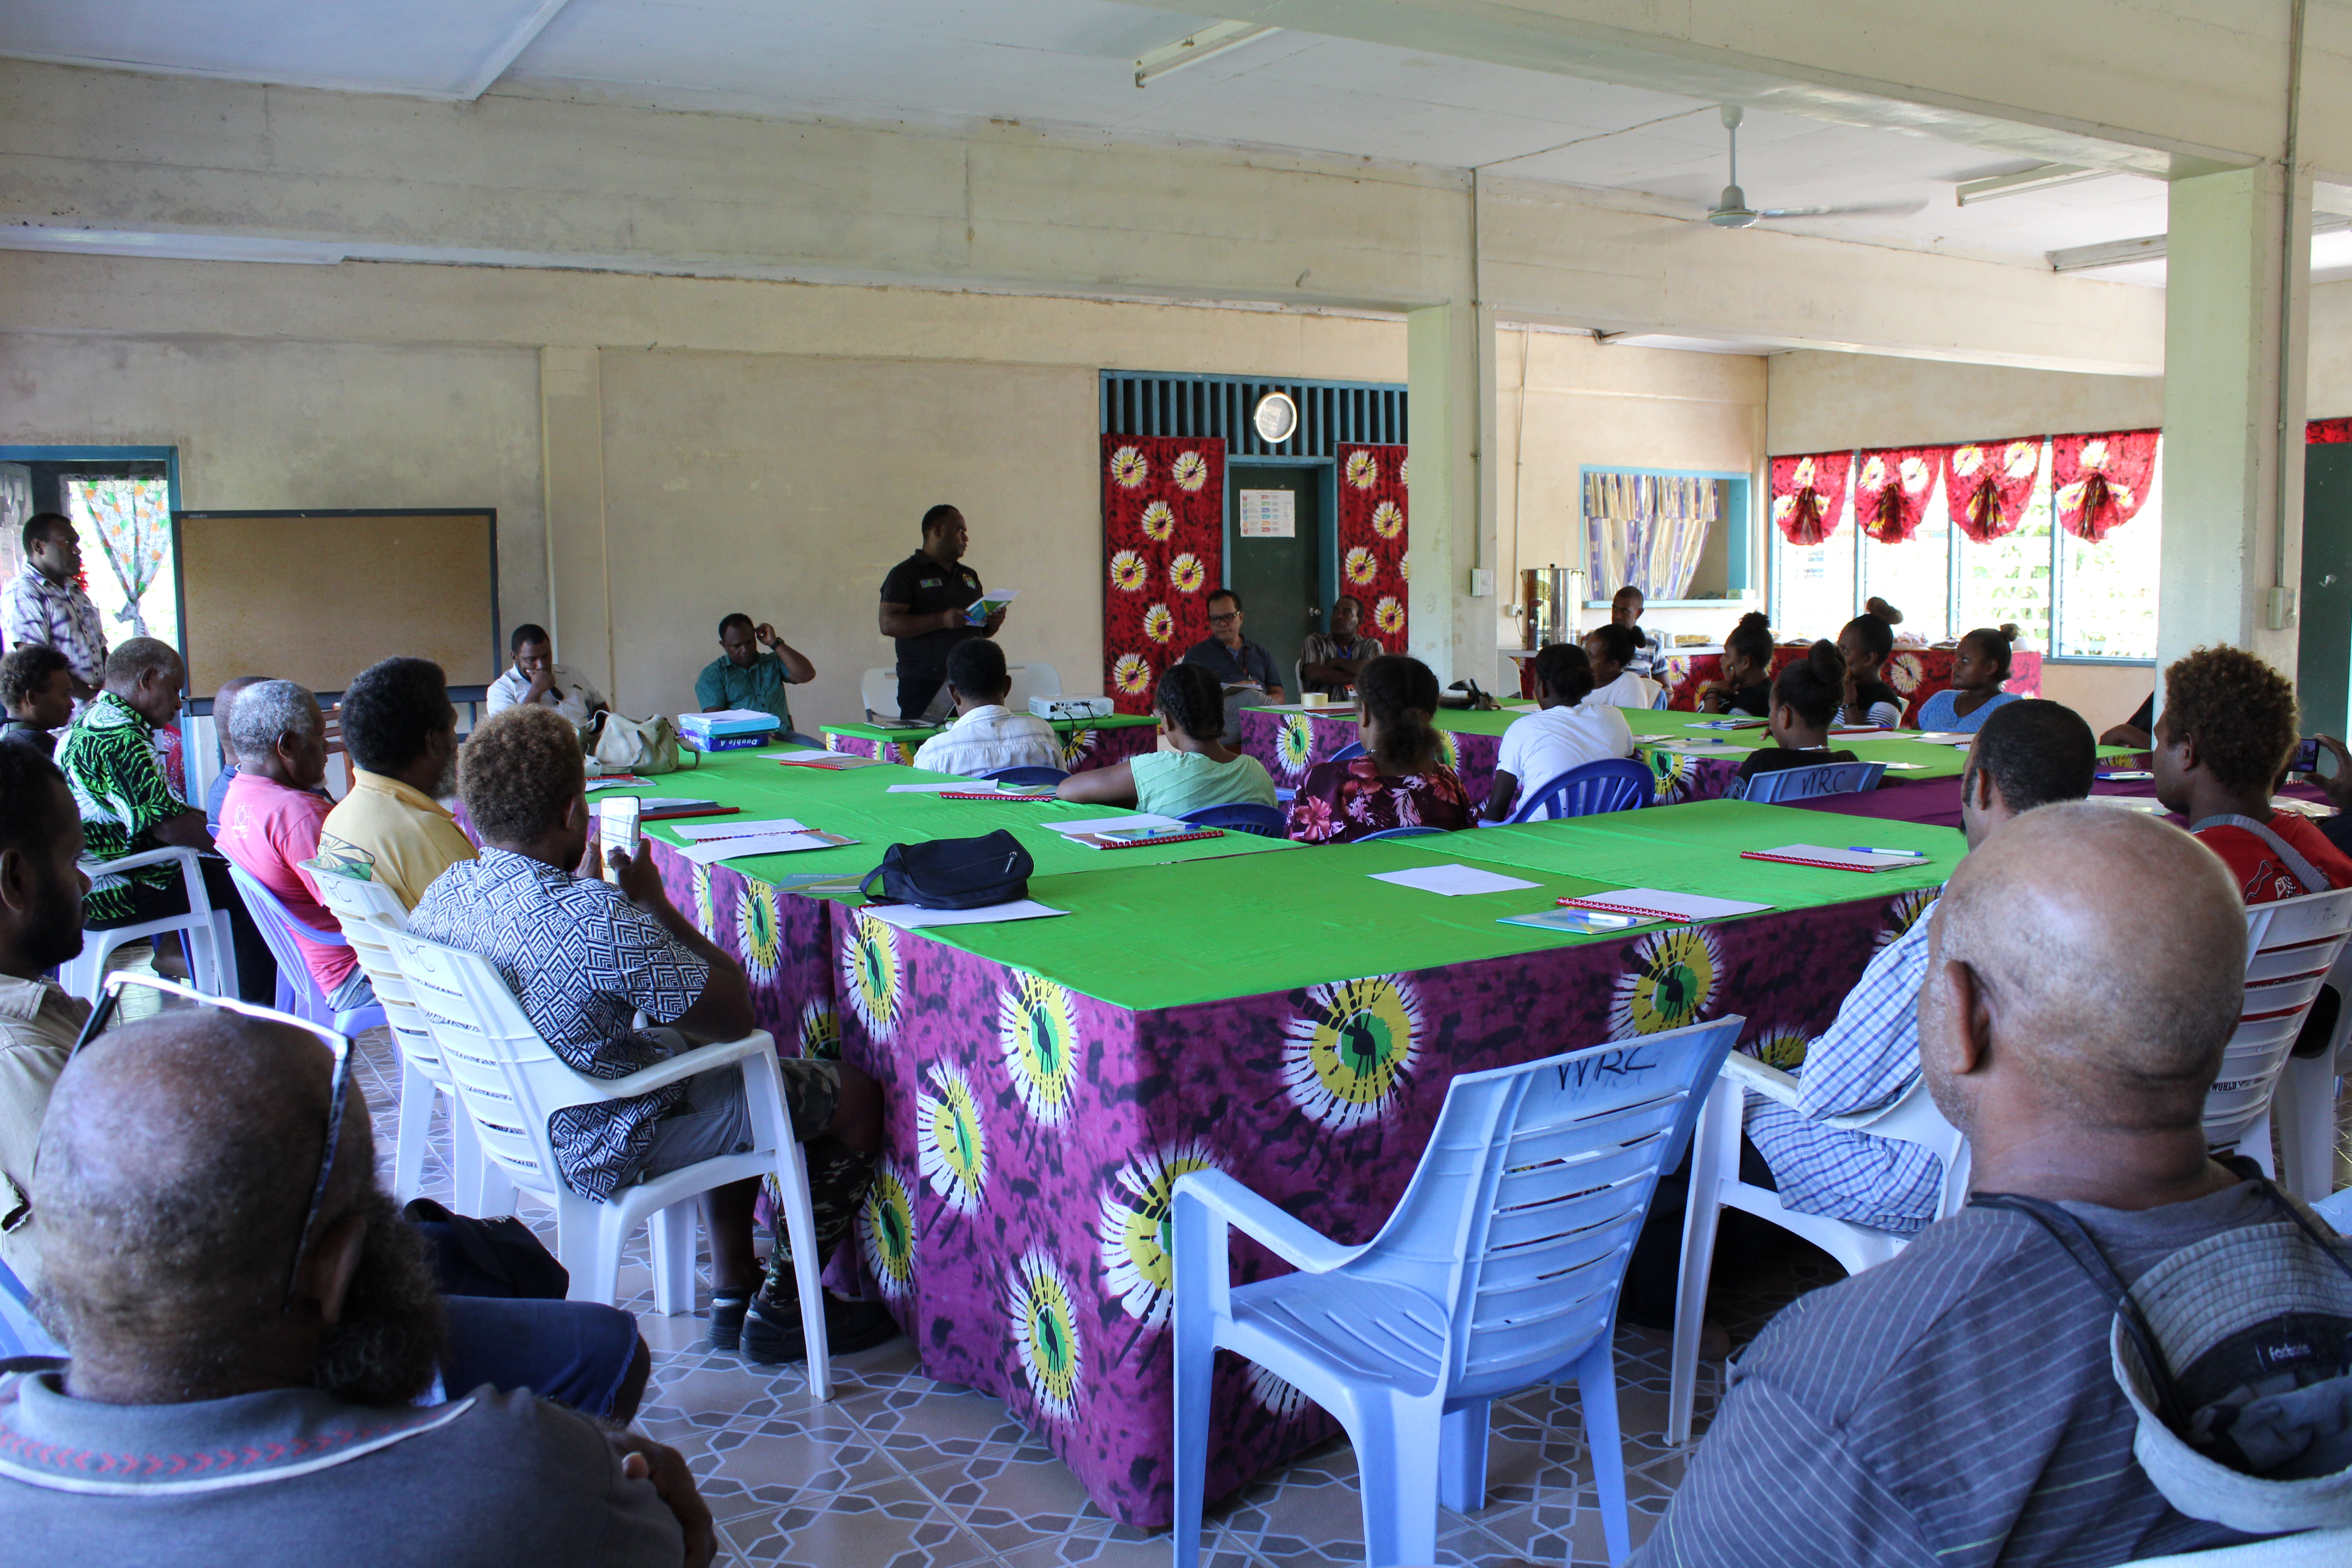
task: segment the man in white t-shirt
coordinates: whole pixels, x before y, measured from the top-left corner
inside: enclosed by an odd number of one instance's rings
[[[912,763],[919,769],[980,778],[1006,768],[1028,766],[1063,768],[1059,739],[1047,721],[1004,706],[1012,686],[1003,649],[993,641],[975,637],[957,645],[946,658],[946,687],[958,716],[949,728],[922,743]]]
[[[1538,789],[1574,769],[1597,761],[1631,757],[1633,751],[1633,734],[1621,709],[1585,701],[1593,690],[1593,670],[1582,647],[1559,643],[1542,648],[1534,661],[1539,709],[1515,721],[1503,734],[1490,795],[1481,816],[1486,823],[1507,820],[1525,790]]]

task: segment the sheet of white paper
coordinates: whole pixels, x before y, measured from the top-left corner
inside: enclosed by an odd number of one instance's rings
[[[835,750],[798,749],[793,751],[757,753],[761,760],[786,759],[802,762],[828,758],[866,761],[856,753]]]
[[[1696,921],[1757,912],[1773,908],[1769,904],[1723,899],[1651,889],[1632,889],[1586,895],[1579,903],[1683,921]]]
[[[824,839],[806,832],[787,832],[710,840],[694,845],[683,851],[687,858],[698,865],[710,865],[723,860],[835,847]]]
[[[1964,746],[1971,744],[1974,737],[1970,734],[1963,732],[1923,731],[1908,733],[1890,732],[1889,738],[1907,739],[1928,743]]]
[[[1453,864],[1369,875],[1374,879],[1450,897],[1482,894],[1535,889],[1540,884],[1465,865]]]
[[[674,825],[681,837],[695,842],[729,838],[779,834],[794,834],[807,831],[805,825],[794,819],[752,819],[730,818],[708,823],[690,821]]]
[[[633,788],[646,787],[648,781],[630,775],[620,775],[612,777],[589,779],[585,785],[586,791],[591,793],[608,788]]]
[[[860,912],[901,929],[1003,922],[1066,915],[1068,911],[1053,909],[1032,900],[1018,900],[992,906],[965,910],[935,910],[903,904],[863,907]]]
[[[1060,833],[1097,832],[1153,827],[1178,827],[1186,826],[1181,819],[1158,814],[1138,813],[1116,816],[1064,820],[1048,820],[1042,825]]]
[[[950,778],[933,782],[890,784],[886,793],[897,794],[937,793],[946,791],[968,791],[975,788],[975,781],[966,778]]]

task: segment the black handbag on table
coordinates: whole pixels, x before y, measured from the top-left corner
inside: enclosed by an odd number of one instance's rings
[[[1001,829],[984,836],[889,845],[880,864],[861,883],[860,891],[871,898],[878,880],[884,898],[924,909],[965,910],[990,906],[1027,897],[1027,879],[1034,869],[1031,855],[1009,831]]]

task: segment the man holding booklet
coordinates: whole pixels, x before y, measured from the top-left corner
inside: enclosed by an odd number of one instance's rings
[[[905,721],[936,721],[948,712],[945,692],[948,656],[958,644],[977,637],[994,637],[1002,626],[1012,594],[986,597],[978,574],[961,563],[969,545],[969,531],[961,510],[944,503],[928,510],[921,522],[922,548],[892,568],[880,588],[879,632],[896,641],[899,716]]]
[[[1810,1044],[1801,1069],[1796,1106],[1752,1096],[1747,1107],[1740,1179],[1776,1189],[1783,1206],[1909,1237],[1933,1222],[1943,1175],[1939,1160],[1917,1145],[1825,1125],[1825,1120],[1889,1109],[1914,1087],[1920,1071],[1916,1005],[1927,968],[1930,903],[1893,940],[1878,950],[1825,1034]],[[2053,701],[2021,699],[1990,715],[1976,735],[1961,781],[1963,829],[1971,850],[2013,817],[2042,805],[2088,797],[2095,767],[2096,742],[2081,716]],[[1688,1177],[1688,1165],[1661,1180],[1629,1270],[1620,1313],[1626,1321],[1659,1331],[1672,1327]],[[1879,855],[1832,852],[1810,858],[1769,852],[1755,857],[1819,864],[1843,858],[1858,868]],[[1738,1229],[1727,1214],[1724,1237]]]

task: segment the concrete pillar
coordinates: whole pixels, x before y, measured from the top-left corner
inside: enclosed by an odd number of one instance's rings
[[[1412,472],[1410,651],[1437,672],[1442,684],[1469,677],[1491,691],[1500,680],[1492,580],[1496,550],[1494,466],[1486,460],[1496,423],[1495,336],[1491,311],[1466,300],[1407,311],[1409,442]]]
[[[611,694],[617,690],[605,524],[600,354],[594,347],[549,346],[541,349],[542,480],[546,524],[549,626],[561,659],[601,683],[601,689]]]
[[[2201,644],[2225,643],[2246,647],[2292,677],[2297,666],[2293,608],[2271,590],[2299,583],[2310,210],[2308,176],[2295,182],[2293,235],[2283,233],[2289,182],[2283,168],[2274,164],[2177,180],[2169,185],[2158,668]]]

